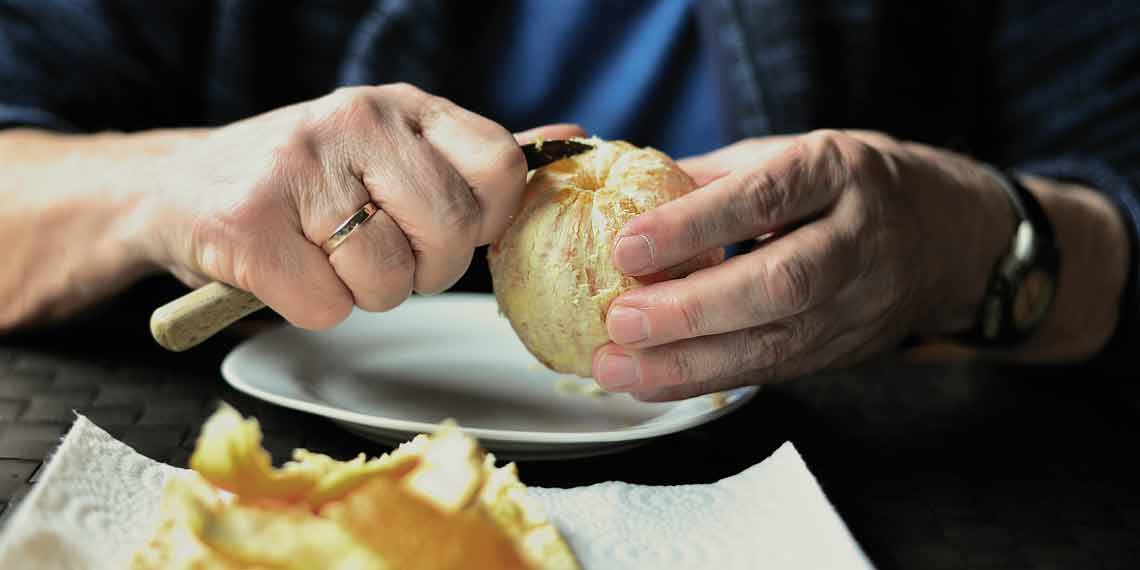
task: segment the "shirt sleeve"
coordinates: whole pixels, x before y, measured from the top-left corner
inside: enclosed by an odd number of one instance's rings
[[[184,126],[200,115],[202,65],[205,61],[205,33],[211,2],[200,0],[0,0],[0,128],[24,126],[71,132],[91,132],[110,129],[128,131],[158,126]]]
[[[1017,171],[1082,184],[1106,195],[1119,209],[1130,229],[1131,251],[1130,270],[1117,330],[1101,360],[1106,361],[1127,349],[1140,348],[1140,281],[1137,277],[1137,245],[1140,234],[1140,75],[1137,71],[1140,54],[1140,2],[1118,1],[1092,9],[1084,2],[1070,0],[1049,2],[1018,0],[1005,3],[995,33],[994,100],[1000,102],[994,116],[997,145],[994,151],[1002,165]]]

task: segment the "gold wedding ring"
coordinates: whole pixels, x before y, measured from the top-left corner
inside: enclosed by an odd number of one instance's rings
[[[340,225],[335,231],[321,246],[324,251],[329,255],[338,247],[361,225],[373,216],[379,209],[373,202],[367,202],[351,216]]]

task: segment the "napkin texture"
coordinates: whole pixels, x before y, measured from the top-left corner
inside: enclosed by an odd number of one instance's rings
[[[660,570],[673,569],[866,569],[872,567],[835,512],[792,444],[787,442],[769,458],[739,474],[712,484],[657,487],[611,482],[573,489],[531,488],[586,569]],[[145,458],[80,415],[40,479],[0,535],[0,568],[50,570],[119,570],[125,567],[135,549],[147,539],[158,519],[160,494],[166,479],[182,470]]]

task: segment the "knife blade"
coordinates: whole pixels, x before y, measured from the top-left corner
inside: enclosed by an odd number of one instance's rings
[[[579,154],[594,149],[592,145],[572,140],[547,140],[521,145],[527,164],[528,170],[535,170],[567,157]]]

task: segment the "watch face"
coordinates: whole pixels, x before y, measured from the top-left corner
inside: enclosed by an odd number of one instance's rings
[[[1026,274],[1019,287],[1015,297],[1012,312],[1014,324],[1018,329],[1026,330],[1035,326],[1043,319],[1052,300],[1054,292],[1054,285],[1053,278],[1046,272],[1040,269],[1035,269]]]

